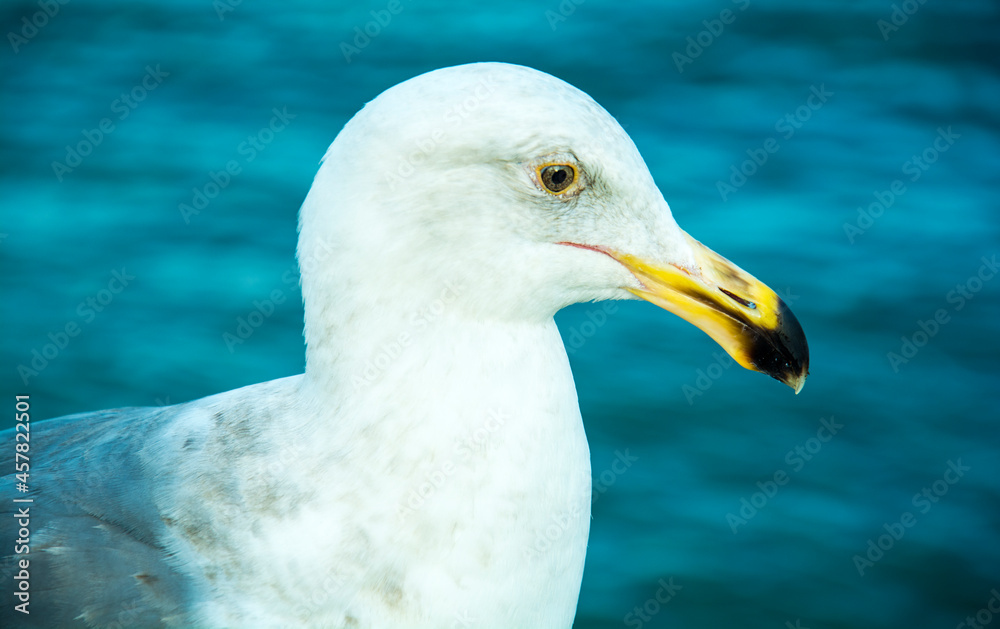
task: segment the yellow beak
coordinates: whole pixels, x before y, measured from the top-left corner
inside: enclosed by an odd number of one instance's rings
[[[632,293],[677,315],[703,330],[743,367],[767,374],[790,386],[798,393],[803,386],[807,375],[809,358],[806,337],[797,319],[775,292],[755,278],[691,237],[687,236],[695,255],[696,268],[688,269],[677,266],[656,266],[632,255],[605,250],[608,254],[630,270],[643,285],[642,289],[627,289]]]

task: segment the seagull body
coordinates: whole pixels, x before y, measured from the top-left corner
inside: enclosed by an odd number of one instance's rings
[[[613,118],[584,93],[542,72],[508,64],[484,63],[437,70],[384,91],[349,122],[330,147],[301,210],[298,252],[305,308],[306,373],[167,407],[105,410],[37,423],[32,430],[32,583],[31,616],[3,609],[4,626],[333,627],[571,627],[575,615],[589,531],[591,492],[589,452],[569,363],[552,315],[566,305],[590,300],[643,298],[702,327],[744,366],[772,375],[799,390],[809,361],[801,327],[771,290],[679,230],[632,142]],[[5,538],[10,526],[9,501],[1,507]]]

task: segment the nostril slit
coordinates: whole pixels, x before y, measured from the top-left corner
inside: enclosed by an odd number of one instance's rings
[[[733,300],[750,309],[756,309],[756,304],[741,297],[723,288],[718,289],[725,294]]]

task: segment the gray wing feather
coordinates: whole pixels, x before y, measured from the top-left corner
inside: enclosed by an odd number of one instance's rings
[[[171,567],[169,552],[160,544],[167,532],[152,495],[156,475],[164,471],[147,468],[140,454],[148,436],[177,412],[176,407],[157,408],[127,408],[80,414],[31,424],[29,493],[17,493],[14,475],[14,430],[0,432],[0,471],[7,473],[0,489],[0,538],[3,542],[2,582],[8,585],[0,616],[2,627],[166,627],[179,625],[189,596],[185,578]],[[30,614],[17,613],[10,587],[20,559],[30,561]],[[16,515],[27,503],[14,503],[13,498],[30,498],[30,553],[13,554],[19,528]]]

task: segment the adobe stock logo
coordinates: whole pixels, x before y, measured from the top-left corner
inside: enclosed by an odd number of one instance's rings
[[[290,122],[296,118],[296,114],[289,113],[284,105],[280,110],[275,106],[271,111],[272,115],[267,124],[248,136],[235,147],[235,151],[242,159],[242,163],[236,159],[231,159],[218,171],[209,171],[205,183],[200,186],[192,187],[190,201],[178,204],[178,210],[185,224],[190,224],[193,217],[198,215],[243,172],[243,165],[252,163],[275,139],[277,135],[286,129]]]
[[[56,17],[60,12],[62,5],[68,4],[69,0],[38,0],[37,5],[39,10],[30,15],[24,15],[21,20],[21,28],[19,32],[9,31],[7,37],[15,54],[19,53],[21,47],[37,36],[41,30],[47,26],[52,18]]]
[[[577,326],[572,326],[564,334],[564,344],[568,353],[572,355],[584,345],[591,338],[596,335],[597,331],[607,323],[609,316],[618,312],[619,307],[615,301],[604,301],[599,305],[586,311],[587,320],[582,322]]]
[[[50,364],[57,359],[70,344],[72,339],[80,335],[87,324],[92,323],[115,299],[121,293],[137,278],[123,267],[119,270],[111,269],[111,276],[104,287],[78,304],[75,313],[82,323],[72,320],[67,321],[61,328],[47,334],[48,343],[32,348],[30,361],[18,365],[17,372],[26,387],[29,383],[30,379],[38,375]]]
[[[383,29],[389,25],[394,17],[403,11],[401,0],[389,0],[384,9],[369,11],[372,18],[362,26],[354,26],[353,47],[350,42],[340,41],[340,49],[347,63],[351,63],[353,57],[359,54],[376,38],[382,33]]]
[[[739,532],[740,527],[744,526],[769,504],[783,486],[789,484],[793,473],[799,472],[844,428],[844,424],[838,423],[832,415],[829,419],[821,418],[819,427],[814,436],[799,444],[787,452],[784,458],[785,464],[789,466],[789,471],[779,468],[766,481],[759,481],[755,484],[759,491],[752,493],[748,498],[744,496],[740,500],[738,511],[726,513],[725,519],[734,534]]]
[[[910,17],[919,11],[919,10],[928,0],[905,0],[899,4],[894,3],[891,5],[892,11],[887,20],[883,18],[878,20],[876,23],[884,42],[890,40],[890,35],[896,32],[909,21]]]
[[[728,181],[717,180],[716,186],[722,200],[727,201],[730,196],[744,186],[750,178],[766,165],[771,156],[781,150],[781,140],[772,136],[764,140],[759,147],[746,149],[745,154],[749,157],[738,164],[734,163],[730,166],[730,176]],[[774,125],[775,131],[781,134],[781,138],[785,141],[791,140],[800,129],[812,118],[814,114],[828,103],[835,93],[826,89],[824,82],[818,86],[811,85],[809,94],[803,103],[777,120]]]
[[[852,222],[843,223],[844,232],[849,242],[854,245],[858,237],[866,233],[884,213],[896,203],[910,189],[903,179],[895,179],[883,190],[876,190],[872,192],[873,201],[866,206],[860,205],[856,208],[857,218]],[[900,171],[911,184],[917,182],[963,135],[952,131],[952,126],[937,128],[937,134],[927,146],[902,163]]]
[[[889,351],[886,355],[887,360],[894,373],[899,373],[901,366],[907,364],[916,357],[917,353],[931,341],[952,319],[952,315],[944,308],[939,308],[925,320],[917,320],[916,325],[918,329],[907,335],[901,336],[898,351]],[[980,260],[981,264],[975,273],[959,283],[945,295],[946,302],[953,305],[952,311],[957,312],[963,310],[969,301],[975,298],[976,294],[983,290],[986,283],[995,277],[1000,269],[1000,262],[995,254],[988,258],[984,255]]]
[[[992,622],[994,615],[1000,615],[1000,591],[994,588],[990,591],[991,597],[984,606],[977,611],[974,616],[968,616],[960,623],[956,627],[956,629],[983,629]]]
[[[562,22],[566,21],[568,17],[575,13],[576,9],[587,0],[562,0],[558,7],[558,13],[552,10],[546,10],[544,14],[548,22],[550,28],[553,32],[557,30],[557,25]]]
[[[687,45],[684,49],[684,54],[675,50],[672,55],[672,59],[678,72],[683,74],[685,66],[691,64],[697,58],[720,37],[724,34],[726,26],[733,24],[740,13],[728,8],[721,10],[717,17],[711,20],[703,20],[702,25],[706,28],[693,36],[688,36],[685,41]],[[737,5],[739,12],[745,11],[750,6],[750,0],[732,0],[733,4]]]
[[[640,629],[656,615],[660,612],[663,607],[675,598],[684,587],[674,583],[674,578],[665,579],[661,578],[656,584],[660,586],[657,591],[640,606],[635,606],[632,611],[623,616],[623,622],[628,628]]]
[[[115,121],[124,121],[152,92],[158,88],[171,73],[161,70],[159,63],[154,67],[150,65],[145,66],[145,75],[127,91],[121,92],[117,98],[110,103],[109,108],[111,113],[115,114],[115,118],[103,117],[93,128],[81,130],[82,139],[75,143],[65,145],[65,154],[64,161],[51,161],[51,168],[58,181],[62,182],[67,174],[71,173],[104,142],[106,138],[118,128]]]
[[[907,530],[917,525],[918,517],[910,511],[905,511],[893,522],[883,524],[884,533],[868,539],[864,554],[855,554],[852,558],[855,567],[861,577],[865,576],[865,571],[880,561],[906,534]],[[948,459],[943,475],[928,486],[923,487],[920,492],[914,494],[911,501],[914,508],[923,516],[949,492],[950,488],[959,482],[972,467],[963,464],[960,457],[953,461]]]

